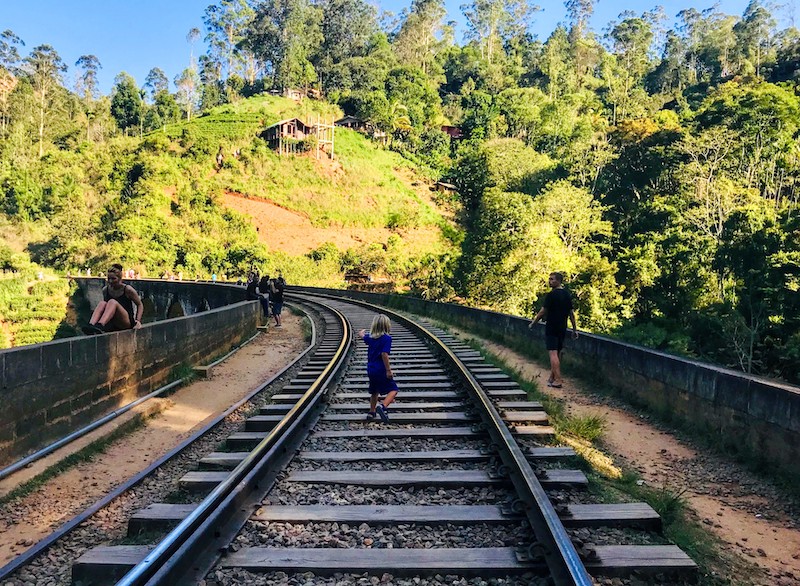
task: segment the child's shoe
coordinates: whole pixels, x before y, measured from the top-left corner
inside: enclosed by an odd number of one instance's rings
[[[368,421],[374,421],[376,418],[376,412],[368,412],[366,419]]]
[[[376,410],[382,421],[385,424],[389,422],[388,410],[381,404],[379,404]]]

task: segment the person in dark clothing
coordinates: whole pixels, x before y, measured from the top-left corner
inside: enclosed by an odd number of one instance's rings
[[[265,274],[258,283],[258,291],[265,320],[268,320],[269,316],[269,308],[271,291],[269,275]]]
[[[281,316],[284,299],[285,282],[282,276],[279,276],[278,278],[271,281],[271,297],[273,314],[276,323],[276,327],[282,327],[282,318]]]
[[[542,307],[528,326],[532,328],[539,320],[545,320],[545,340],[550,359],[551,373],[548,382],[548,387],[561,388],[563,383],[560,366],[561,354],[566,336],[568,318],[571,323],[574,338],[578,338],[575,315],[570,294],[563,286],[563,274],[554,272],[549,275],[548,284],[552,289],[546,296]]]
[[[255,273],[250,273],[246,287],[246,300],[259,300],[260,298],[257,292],[258,282],[258,275]]]
[[[129,329],[137,329],[141,327],[141,318],[143,311],[143,304],[135,289],[131,286],[124,283],[122,279],[122,265],[114,263],[107,273],[107,285],[102,288],[103,300],[95,309],[88,325],[81,328],[86,335],[92,335]]]

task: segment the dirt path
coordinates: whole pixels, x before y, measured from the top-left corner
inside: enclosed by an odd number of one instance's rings
[[[607,422],[602,448],[614,459],[638,471],[645,482],[654,487],[666,486],[674,492],[685,490],[684,496],[699,521],[724,542],[725,554],[732,559],[720,560],[719,571],[728,577],[732,584],[774,586],[800,585],[800,513],[779,489],[733,462],[705,452],[650,422],[648,416],[639,414],[606,396],[588,392],[574,380],[565,377],[563,389],[552,389],[545,386],[549,371],[527,358],[502,346],[461,332],[460,337],[474,339],[527,379],[536,382],[548,395],[564,400],[570,414],[578,415],[600,414]]]
[[[289,363],[306,347],[301,326],[301,317],[285,311],[282,328],[271,327],[268,333],[260,335],[215,368],[211,378],[198,380],[164,399],[155,399],[144,403],[143,413],[158,411],[144,426],[120,439],[87,462],[81,464],[50,480],[33,492],[0,508],[0,566],[35,543],[115,487],[142,470],[254,389]],[[37,463],[33,467],[0,482],[0,493],[5,494],[16,486],[89,443],[109,433],[110,428],[104,428]],[[127,418],[135,416],[132,409]]]

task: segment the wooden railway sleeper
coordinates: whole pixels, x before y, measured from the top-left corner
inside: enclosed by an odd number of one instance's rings
[[[516,548],[515,552],[517,560],[522,563],[542,563],[545,561],[547,554],[547,550],[545,545],[538,541],[534,541],[526,547],[522,547]]]

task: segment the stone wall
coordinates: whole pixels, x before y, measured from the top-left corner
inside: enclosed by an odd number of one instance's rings
[[[208,310],[226,306],[247,299],[244,287],[227,284],[213,284],[209,282],[177,281],[150,279],[130,280],[126,279],[125,283],[134,287],[141,297],[144,307],[144,321],[148,322],[190,315]],[[102,288],[105,284],[105,278],[74,277],[76,283],[93,308],[102,300]]]
[[[198,294],[203,286],[214,290],[204,298],[222,299],[226,297],[239,302],[186,317],[175,318],[144,325],[141,329],[88,337],[72,338],[0,351],[0,376],[3,408],[0,414],[0,466],[23,456],[158,388],[171,380],[171,374],[178,366],[205,364],[256,334],[260,311],[258,303],[241,301],[243,290],[237,286],[163,283],[169,288],[194,287]]]
[[[800,388],[790,385],[671,355],[597,335],[583,333],[577,340],[567,340],[567,355],[598,374],[598,380],[606,379],[623,396],[683,425],[711,435],[718,442],[726,447],[767,463],[780,466],[791,474],[800,474]],[[450,304],[441,304],[404,296],[324,289],[302,288],[307,291],[349,297],[440,319],[462,328],[517,346],[530,346],[532,339],[539,348],[541,335],[528,329],[529,320],[503,314]]]

